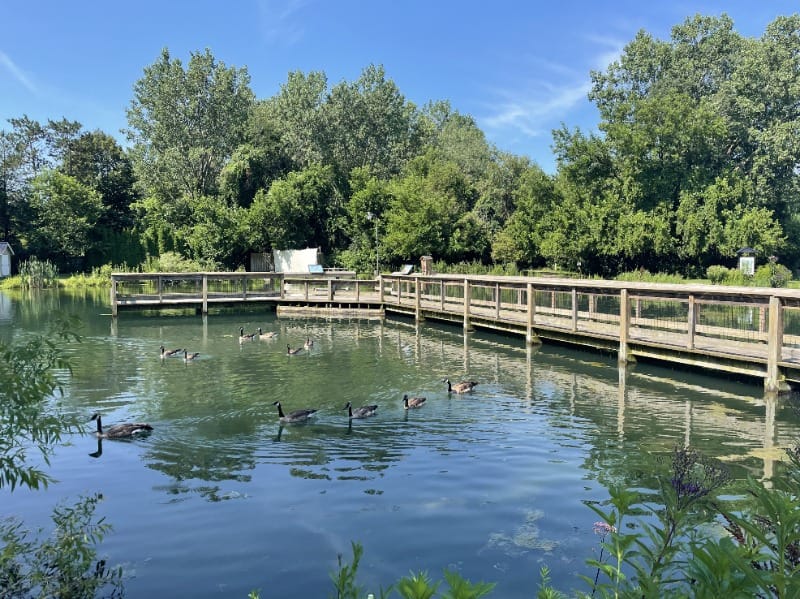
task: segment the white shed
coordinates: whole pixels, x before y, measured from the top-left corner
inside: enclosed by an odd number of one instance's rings
[[[11,257],[14,253],[9,243],[7,242],[0,242],[0,278],[10,276],[11,272]]]
[[[274,264],[275,272],[290,273],[298,273],[309,274],[309,265],[316,265],[320,264],[321,255],[318,248],[304,248],[306,249],[282,250],[273,250]]]

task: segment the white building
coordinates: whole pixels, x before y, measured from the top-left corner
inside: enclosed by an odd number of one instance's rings
[[[0,278],[10,276],[11,272],[11,257],[14,253],[9,243],[7,242],[0,242]]]

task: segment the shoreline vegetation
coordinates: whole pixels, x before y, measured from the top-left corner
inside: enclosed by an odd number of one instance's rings
[[[0,290],[39,288],[62,288],[66,289],[87,288],[106,288],[110,286],[110,277],[113,272],[200,272],[208,270],[207,265],[183,258],[177,254],[168,252],[159,257],[150,258],[137,267],[107,264],[84,273],[59,274],[54,265],[46,260],[40,261],[34,256],[20,265],[19,274],[0,279]],[[747,275],[739,269],[715,265],[708,267],[705,278],[685,278],[679,274],[652,272],[642,269],[618,274],[613,280],[675,284],[694,283],[735,286],[780,287],[800,288],[800,281],[794,281],[791,271],[771,257],[768,263],[759,266],[753,275]],[[515,264],[504,264],[486,265],[476,261],[471,263],[448,264],[444,262],[433,263],[433,272],[451,274],[482,274],[500,276],[517,276],[578,278],[601,279],[597,275],[589,276],[577,271],[553,269],[521,269]]]

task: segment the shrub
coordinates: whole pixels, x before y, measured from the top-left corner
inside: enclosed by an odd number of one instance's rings
[[[787,287],[792,278],[791,271],[786,267],[778,263],[776,258],[772,256],[767,263],[759,267],[756,271],[753,277],[753,283],[758,286],[767,287]]]
[[[36,257],[32,257],[19,265],[19,273],[23,288],[44,288],[57,286],[58,272],[56,266],[48,260],[40,261]]]
[[[686,282],[684,278],[680,274],[658,273],[653,274],[645,269],[640,269],[635,271],[621,273],[614,278],[619,281],[642,282],[662,283],[681,284]]]
[[[33,539],[18,520],[8,519],[0,523],[0,539],[5,544],[0,556],[0,586],[6,599],[37,597],[94,597],[101,591],[107,591],[110,597],[121,597],[123,593],[121,568],[108,569],[104,559],[97,559],[96,547],[111,528],[102,518],[97,520],[94,516],[96,506],[101,496],[83,497],[76,505],[55,507],[52,518],[55,528],[53,534]],[[40,536],[45,531],[38,530]]]
[[[729,271],[727,267],[719,265],[712,265],[707,268],[706,273],[706,278],[713,284],[722,284],[728,275]]]
[[[212,271],[216,269],[214,264],[204,264],[198,261],[186,258],[175,252],[165,252],[157,257],[148,257],[142,268],[142,272],[191,272]]]
[[[737,268],[730,268],[728,271],[723,282],[724,285],[733,286],[747,286],[752,284],[752,277],[746,274],[741,270]]]

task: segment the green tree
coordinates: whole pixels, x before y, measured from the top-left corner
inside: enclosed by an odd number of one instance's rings
[[[132,156],[136,176],[146,195],[169,201],[182,196],[193,199],[216,192],[217,179],[224,164],[243,140],[249,112],[255,98],[249,87],[249,76],[246,69],[229,68],[214,58],[209,50],[191,53],[187,68],[177,59],[172,60],[166,48],[156,62],[144,69],[144,76],[134,84],[134,97],[127,112],[129,127],[126,134],[133,145]]]
[[[219,179],[220,196],[229,204],[247,208],[251,205],[256,194],[260,190],[268,190],[272,182],[288,174],[291,170],[291,162],[280,146],[276,138],[272,142],[264,145],[243,144],[236,149],[227,164],[223,167]]]
[[[384,253],[381,241],[385,227],[384,213],[390,205],[391,197],[388,187],[389,183],[369,174],[368,170],[356,168],[352,171],[349,184],[352,194],[345,205],[346,217],[346,234],[350,241],[349,247],[338,255],[344,267],[363,272],[371,272],[375,267],[376,255]]]
[[[275,181],[267,192],[261,190],[257,193],[245,219],[247,230],[245,236],[252,248],[261,250],[309,247],[320,247],[326,255],[334,247],[331,243],[339,233],[334,229],[340,225],[342,210],[333,185],[333,172],[330,167],[312,166],[302,171],[289,173],[285,178]]]
[[[492,243],[492,257],[496,262],[525,264],[529,266],[538,265],[545,257],[542,252],[542,227],[547,215],[559,210],[553,180],[537,166],[531,166],[519,176],[519,180],[513,193],[515,209],[504,224],[503,228],[494,236]]]
[[[48,258],[64,266],[72,266],[91,249],[92,231],[104,210],[101,197],[97,192],[78,182],[74,178],[56,171],[45,171],[33,181],[31,203],[34,215],[29,233],[29,249],[41,258]]]
[[[244,216],[242,208],[230,206],[216,198],[202,197],[194,201],[191,222],[183,236],[186,241],[191,257],[210,266],[223,266],[230,270],[234,270],[244,263],[245,257],[244,244],[245,244],[242,226]]]
[[[138,236],[134,231],[135,220],[131,206],[137,198],[134,187],[135,180],[130,159],[114,138],[99,130],[82,134],[68,144],[59,170],[100,194],[104,209],[92,234],[93,250],[86,255],[86,266],[98,266],[109,263],[118,264],[139,264],[144,258],[144,251]]]
[[[341,177],[346,180],[354,168],[360,167],[381,178],[387,178],[399,173],[408,160],[419,152],[421,145],[421,134],[419,113],[414,105],[406,100],[392,80],[387,78],[383,66],[370,65],[363,70],[359,79],[353,82],[341,82],[332,88],[321,108],[321,117],[323,121],[323,136],[322,156],[324,163],[333,165]]]
[[[248,138],[253,145],[264,146],[264,131],[270,137],[275,133],[283,150],[297,167],[302,169],[322,162],[321,141],[323,137],[323,125],[321,113],[327,89],[327,78],[323,72],[311,72],[306,75],[298,71],[288,73],[287,83],[281,85],[280,91],[274,96],[255,105],[248,126]]]
[[[129,158],[113,137],[99,130],[97,131],[84,133],[67,145],[60,170],[75,179],[80,183],[95,190],[100,194],[105,210],[100,224],[117,231],[128,229],[133,225],[133,217],[130,205],[135,199],[133,167]]]
[[[481,259],[489,247],[488,235],[485,228],[470,211],[477,193],[457,164],[440,158],[434,149],[410,162],[403,176],[393,179],[387,188],[392,201],[385,215],[385,245],[390,257],[404,261],[416,261],[420,255],[429,254],[437,258],[455,262]]]

